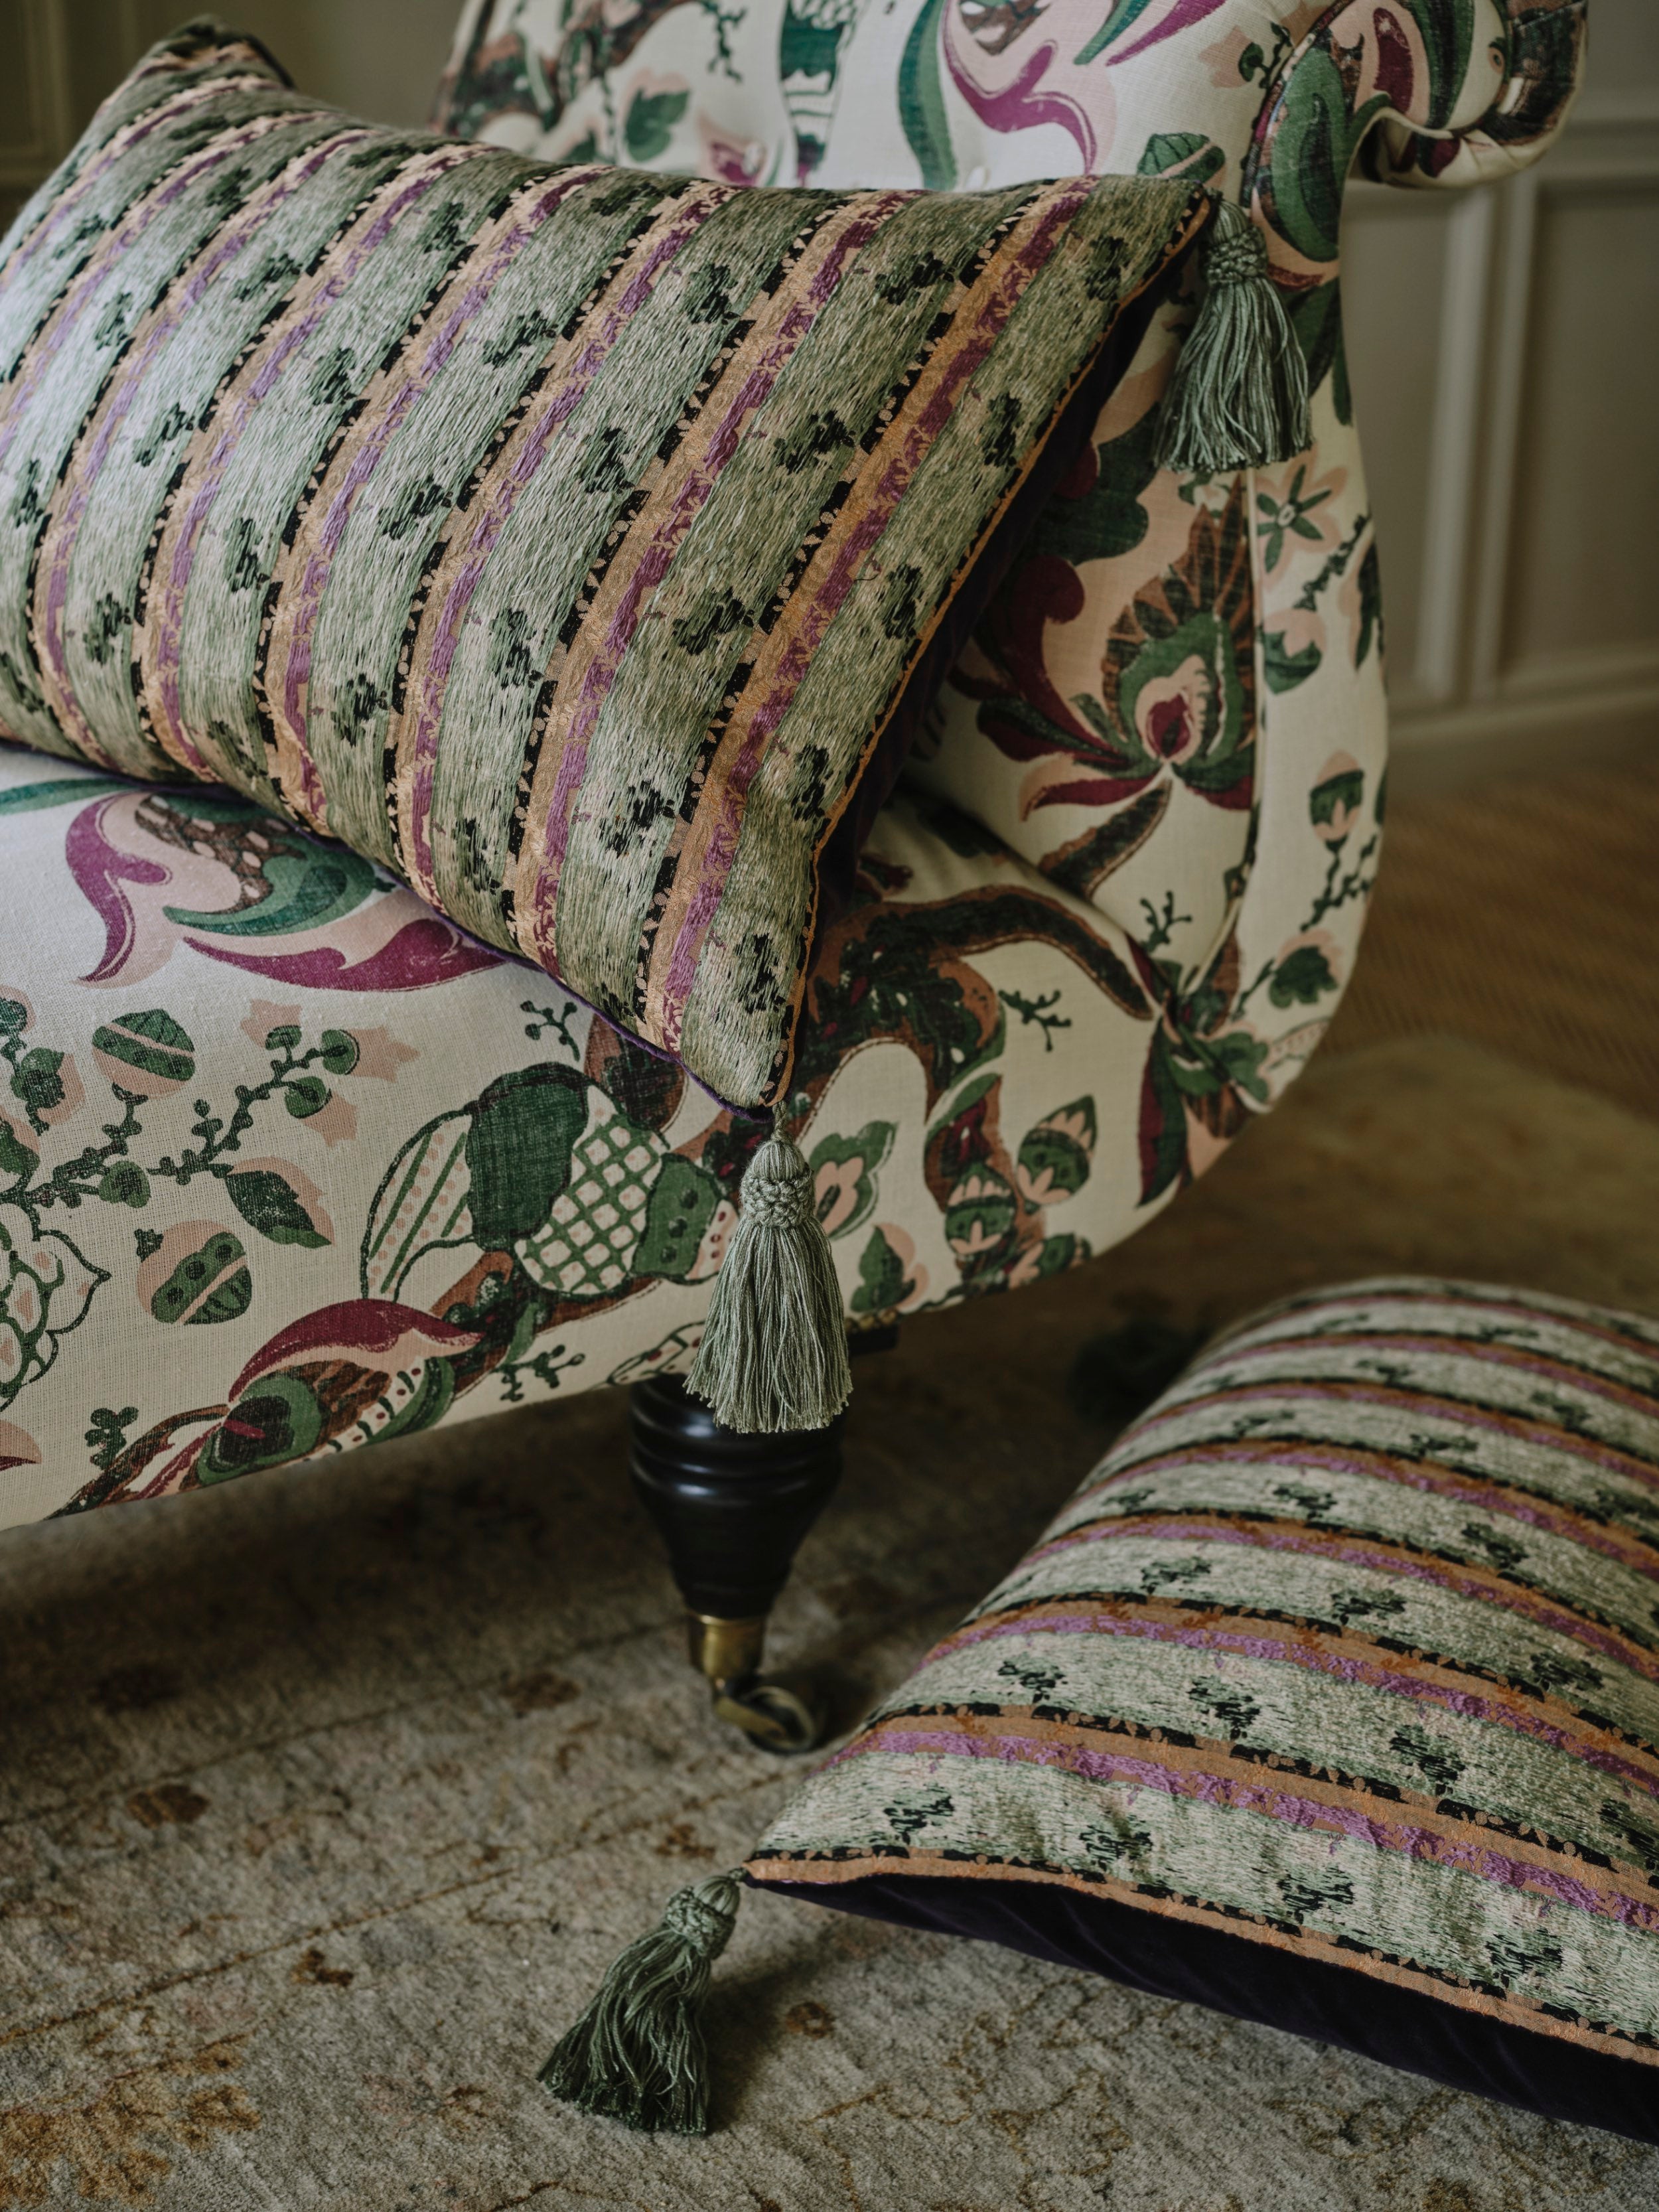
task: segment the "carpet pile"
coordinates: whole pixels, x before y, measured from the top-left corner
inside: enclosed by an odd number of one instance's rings
[[[116,2203],[180,2212],[350,2211],[930,2212],[1638,2212],[1659,2197],[1659,2152],[1510,2112],[1340,2053],[1007,1954],[753,1898],[716,1977],[716,2133],[703,2142],[635,2138],[549,2102],[533,2073],[620,1943],[648,1924],[672,1886],[739,1857],[789,1785],[789,1771],[714,1729],[682,1658],[673,1590],[624,1480],[622,1399],[601,1393],[147,1508],[18,1530],[0,1549],[0,2209]],[[1401,1267],[1496,1278],[1659,1312],[1659,1245],[1632,1227],[1659,1218],[1659,1124],[1468,1043],[1410,1037],[1319,1060],[1288,1102],[1142,1237],[1073,1276],[908,1327],[898,1351],[860,1364],[843,1492],[809,1542],[777,1621],[775,1656],[834,1678],[848,1723],[1018,1556],[1106,1438],[1068,1408],[1063,1382],[1079,1345],[1134,1310],[1211,1325],[1290,1288]]]

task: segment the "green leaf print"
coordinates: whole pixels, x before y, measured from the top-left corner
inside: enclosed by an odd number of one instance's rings
[[[896,1133],[896,1123],[878,1120],[866,1124],[853,1136],[828,1135],[814,1146],[809,1159],[820,1222],[830,1237],[847,1235],[863,1225],[876,1205],[878,1173],[890,1154]]]
[[[1206,182],[1225,167],[1224,149],[1203,132],[1156,133],[1148,141],[1137,165],[1136,173],[1145,176],[1184,175],[1196,182]]]
[[[1285,1010],[1293,1004],[1313,1005],[1324,993],[1336,988],[1336,980],[1326,954],[1316,945],[1296,947],[1277,967],[1268,985],[1268,997],[1274,1006]]]
[[[956,162],[951,143],[941,79],[939,53],[945,0],[925,0],[907,40],[899,69],[898,94],[900,117],[905,137],[921,167],[923,185],[931,190],[953,190],[957,183]]]
[[[356,1039],[351,1033],[336,1029],[323,1031],[320,1040],[320,1060],[322,1066],[331,1074],[337,1077],[349,1075],[356,1066],[360,1055],[360,1048]]]
[[[22,1054],[13,1069],[9,1087],[12,1094],[21,1102],[33,1124],[64,1103],[66,1092],[62,1073],[64,1054],[49,1048],[35,1046]]]
[[[1110,44],[1133,26],[1151,3],[1152,0],[1113,0],[1104,21],[1075,56],[1075,64],[1080,66],[1094,59]]]
[[[131,788],[118,779],[106,779],[82,775],[16,787],[0,793],[0,814],[29,811],[88,799]]]
[[[1140,544],[1149,527],[1149,516],[1141,499],[1158,472],[1156,452],[1160,416],[1154,405],[1122,434],[1097,447],[1097,472],[1094,487],[1078,498],[1057,497],[1048,501],[1032,529],[1024,559],[1054,554],[1076,566],[1086,562],[1117,557]]]
[[[139,1302],[155,1320],[167,1325],[213,1325],[240,1318],[252,1301],[253,1287],[242,1242],[222,1225],[210,1221],[183,1224],[168,1231],[142,1261],[137,1283]]]
[[[327,1085],[314,1075],[306,1074],[298,1077],[287,1085],[283,1094],[287,1111],[296,1119],[308,1119],[322,1110],[332,1095]]]
[[[1294,653],[1286,648],[1284,631],[1262,631],[1263,669],[1267,686],[1274,694],[1283,694],[1297,687],[1317,672],[1322,659],[1318,647],[1311,641]]]
[[[269,890],[258,902],[228,913],[166,907],[166,917],[179,927],[220,937],[237,939],[281,935],[324,927],[353,911],[376,889],[375,868],[356,854],[308,844],[285,846],[279,832],[272,832],[270,841],[276,848],[260,868],[260,878]]]
[[[851,1308],[855,1314],[872,1315],[891,1311],[902,1307],[915,1289],[914,1279],[907,1276],[902,1261],[879,1226],[872,1231],[860,1259],[860,1286],[852,1293]]]
[[[139,1408],[134,1405],[118,1409],[102,1407],[93,1408],[88,1417],[89,1425],[84,1435],[91,1463],[100,1471],[106,1470],[125,1446],[127,1428],[138,1418]]]
[[[786,8],[780,31],[778,55],[780,77],[833,77],[836,70],[839,48],[846,30],[845,22],[816,20],[791,5]]]
[[[135,1209],[141,1209],[149,1201],[150,1184],[145,1172],[135,1162],[117,1159],[106,1170],[98,1185],[96,1195],[106,1203],[124,1205]]]
[[[331,1243],[332,1237],[322,1232],[288,1176],[276,1163],[234,1170],[225,1180],[225,1192],[242,1219],[270,1242],[313,1249]]]
[[[1097,1129],[1092,1098],[1084,1097],[1051,1113],[1028,1132],[1021,1145],[1017,1164],[1020,1185],[1030,1204],[1047,1205],[1075,1194],[1088,1180]]]
[[[653,94],[642,91],[636,93],[629,106],[624,125],[625,143],[629,161],[643,166],[666,152],[672,142],[672,131],[689,105],[689,92],[666,92]]]

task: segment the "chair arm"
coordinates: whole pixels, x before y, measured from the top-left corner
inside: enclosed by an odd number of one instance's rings
[[[1474,121],[1455,123],[1443,131],[1413,128],[1400,118],[1386,115],[1359,150],[1360,172],[1374,180],[1408,187],[1471,185],[1502,178],[1535,161],[1559,133],[1583,81],[1587,38],[1587,0],[1508,0],[1494,58],[1499,63],[1496,84],[1490,86],[1484,69],[1477,80],[1491,94]]]
[[[1243,166],[1242,195],[1266,234],[1273,271],[1284,291],[1316,387],[1335,369],[1338,418],[1349,419],[1336,297],[1342,191],[1356,161],[1370,174],[1399,185],[1472,184],[1534,160],[1560,125],[1582,71],[1586,0],[1337,0],[1278,62]]]

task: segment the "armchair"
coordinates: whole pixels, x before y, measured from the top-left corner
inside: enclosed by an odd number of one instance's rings
[[[884,1341],[902,1316],[1051,1275],[1130,1235],[1280,1095],[1318,1041],[1350,972],[1381,837],[1385,736],[1378,570],[1343,362],[1337,276],[1340,191],[1356,156],[1391,183],[1466,183],[1535,157],[1561,119],[1582,57],[1584,0],[1131,1],[1031,9],[910,0],[889,15],[855,0],[642,1],[630,16],[598,1],[481,0],[464,21],[438,105],[441,126],[542,153],[831,184],[978,185],[1078,169],[1182,172],[1239,196],[1264,231],[1314,381],[1314,445],[1285,467],[1204,478],[1158,471],[1152,430],[1188,307],[1170,301],[939,701],[927,741],[865,848],[858,901],[822,944],[787,1123],[810,1158],[856,1346]],[[811,1717],[759,1674],[765,1616],[837,1471],[838,1431],[766,1439],[724,1431],[681,1388],[758,1127],[727,1113],[538,975],[475,943],[374,867],[215,788],[138,787],[8,745],[0,773],[0,1524],[166,1495],[599,1382],[633,1386],[634,1478],[662,1531],[721,1711],[779,1748],[810,1741]],[[7,683],[28,684],[24,646],[1,641]],[[6,520],[27,530],[27,485]]]

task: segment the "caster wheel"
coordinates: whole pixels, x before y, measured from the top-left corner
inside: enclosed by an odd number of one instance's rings
[[[796,1756],[817,1749],[824,1734],[824,1713],[780,1682],[757,1679],[716,1688],[714,1698],[714,1716],[742,1730],[756,1747],[779,1756]]]

